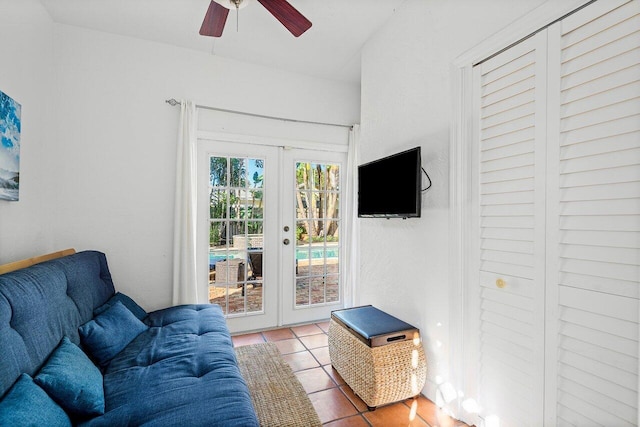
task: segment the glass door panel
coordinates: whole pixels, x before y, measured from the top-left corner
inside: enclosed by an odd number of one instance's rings
[[[341,170],[344,163],[344,153],[317,152],[308,150],[291,150],[285,152],[285,181],[287,174],[293,181],[293,185],[285,185],[285,189],[290,189],[291,195],[285,190],[283,207],[291,206],[290,211],[283,214],[286,225],[290,220],[295,226],[295,243],[289,250],[286,244],[283,252],[284,278],[292,277],[293,281],[289,290],[285,288],[284,315],[285,323],[294,323],[328,318],[331,310],[338,308],[342,302],[340,277],[341,269],[341,243],[339,238],[342,221],[339,212]]]
[[[232,315],[263,311],[262,265],[256,256],[263,253],[263,215],[265,202],[263,198],[264,158],[245,158],[211,155],[210,160],[210,217],[209,274],[209,301],[220,305],[225,314]],[[255,275],[258,270],[260,275]]]
[[[215,145],[215,149],[203,156],[206,160],[206,185],[209,205],[207,218],[209,233],[207,243],[208,263],[208,301],[220,305],[232,332],[270,327],[277,325],[277,264],[268,269],[263,260],[271,259],[271,263],[277,263],[277,256],[269,257],[267,253],[269,246],[276,247],[277,208],[278,166],[277,148],[250,145],[234,146],[221,143]],[[273,221],[272,227],[266,227],[266,221]]]

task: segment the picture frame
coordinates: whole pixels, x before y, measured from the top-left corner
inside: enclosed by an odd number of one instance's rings
[[[21,105],[4,92],[0,91],[0,200],[19,201],[20,167],[20,146],[21,124]]]

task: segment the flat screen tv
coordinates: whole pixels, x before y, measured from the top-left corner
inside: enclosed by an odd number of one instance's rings
[[[358,166],[358,217],[386,218],[408,218],[421,216],[422,183],[421,148],[418,147]]]

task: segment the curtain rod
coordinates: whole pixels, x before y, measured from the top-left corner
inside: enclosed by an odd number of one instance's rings
[[[201,105],[196,104],[196,108],[211,110],[235,114],[245,115],[253,117],[278,120],[299,123],[321,125],[327,126],[342,127],[351,129],[354,126],[350,125],[310,121],[293,119],[259,114],[226,109]],[[181,105],[181,101],[178,101],[173,98],[164,101],[172,106]]]

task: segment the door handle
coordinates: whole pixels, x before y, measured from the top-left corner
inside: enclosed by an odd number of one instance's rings
[[[290,244],[290,240],[287,238],[286,237],[283,241],[284,246],[285,245],[289,245]]]

